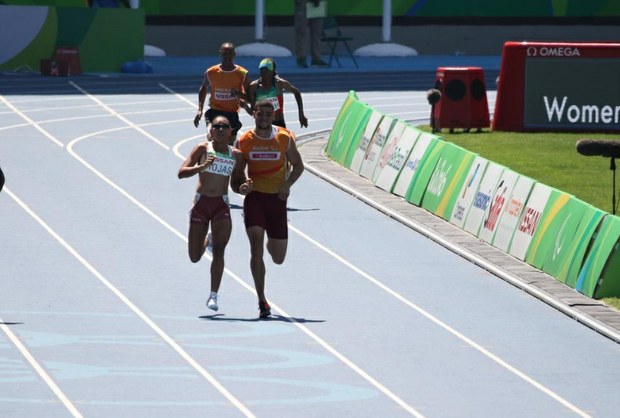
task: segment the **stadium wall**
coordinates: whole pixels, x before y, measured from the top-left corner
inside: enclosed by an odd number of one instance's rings
[[[501,55],[504,43],[511,41],[566,42],[582,42],[619,41],[618,26],[613,24],[573,25],[526,24],[514,25],[460,24],[435,24],[393,25],[391,33],[391,41],[414,48],[420,55],[450,55],[454,54],[481,55]],[[203,25],[186,25],[150,24],[147,19],[145,34],[145,43],[163,48],[169,56],[195,56],[216,55],[220,44],[229,41],[239,45],[249,43],[256,39],[253,25],[232,25],[228,26],[214,25],[207,22]],[[373,26],[361,26],[340,22],[342,32],[355,38],[349,43],[353,49],[382,41],[382,29],[380,23]],[[272,26],[268,24],[265,28],[265,41],[280,45],[294,52],[294,28],[292,20],[289,26]]]
[[[0,69],[13,71],[18,70],[39,71],[39,60],[51,58],[57,46],[78,46],[82,72],[118,72],[124,62],[144,60],[144,11],[139,9],[115,9],[33,6],[14,6],[0,5]]]
[[[620,16],[620,4],[615,0],[595,0],[587,1],[559,0],[521,0],[517,2],[502,2],[495,0],[447,0],[437,1],[415,0],[391,0],[393,16],[434,17],[586,17]],[[253,16],[256,0],[236,0],[222,7],[220,0],[143,0],[140,5],[146,12],[147,16],[184,16],[224,15]],[[333,0],[328,3],[330,14],[344,16],[382,16],[383,0],[353,0],[341,1]],[[88,7],[89,0],[0,0],[0,4],[52,6],[59,7]],[[293,16],[293,1],[272,0],[265,0],[266,13],[271,15]]]

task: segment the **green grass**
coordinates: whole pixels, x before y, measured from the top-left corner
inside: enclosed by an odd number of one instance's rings
[[[609,140],[620,139],[620,135],[585,133],[533,133],[493,132],[485,131],[478,133],[472,131],[468,133],[457,130],[453,133],[444,130],[436,134],[443,139],[453,143],[542,183],[568,193],[609,213],[613,213],[612,204],[612,176],[613,172],[610,168],[610,159],[597,156],[586,157],[576,152],[576,142],[583,138]],[[606,298],[602,301],[620,311],[620,298]],[[419,129],[430,132],[430,126],[418,126]],[[617,190],[617,201],[620,201],[620,194]],[[620,173],[618,173],[618,184],[620,184]]]
[[[617,310],[620,310],[620,298],[606,298],[602,299],[604,302]]]

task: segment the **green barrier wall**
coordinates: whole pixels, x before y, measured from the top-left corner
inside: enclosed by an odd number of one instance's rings
[[[582,268],[586,257],[591,247],[591,242],[596,231],[605,215],[605,212],[590,205],[585,211],[575,235],[575,239],[571,244],[569,251],[573,254],[572,258],[565,263],[555,276],[560,281],[565,283],[570,287],[575,288],[578,275]]]
[[[601,226],[594,239],[591,250],[578,277],[575,289],[584,294],[591,297],[595,297],[620,296],[620,272],[618,268],[617,252],[618,240],[620,236],[620,218],[608,214],[601,223]],[[612,251],[616,251],[613,260],[609,260]],[[609,270],[604,271],[608,261],[610,261]]]
[[[82,71],[87,72],[119,72],[122,64],[129,61],[141,61],[144,57],[144,11],[139,9],[77,8],[60,8],[54,7],[44,8],[33,6],[0,6],[0,14],[20,16],[36,7],[36,11],[47,10],[47,16],[42,26],[31,31],[35,35],[30,39],[19,39],[26,46],[18,53],[4,62],[0,62],[0,69],[13,71],[27,68],[38,73],[40,59],[52,57],[56,46],[78,46]],[[7,39],[0,39],[0,46],[5,42],[15,42],[9,35]]]
[[[594,294],[594,298],[600,299],[606,297],[618,297],[620,294],[620,280],[617,279],[620,277],[620,243],[616,242],[611,253]]]
[[[446,142],[437,138],[434,138],[426,151],[418,168],[413,177],[405,197],[407,201],[416,205],[420,206],[423,196],[438,161],[446,144]]]
[[[580,224],[590,205],[572,196],[560,211],[553,222],[560,225],[556,234],[552,234],[552,238],[549,242],[549,247],[542,265],[542,270],[552,276],[557,278],[559,272],[565,264],[567,266],[575,255],[571,250],[575,248],[572,244],[581,241],[581,237],[577,236]]]
[[[458,192],[466,180],[466,176],[471,165],[477,155],[451,143],[446,143],[442,153],[427,187],[422,200],[422,207],[431,212],[447,220],[451,214],[455,203],[458,197]]]
[[[344,118],[349,114],[349,108],[353,103],[358,102],[358,98],[357,94],[353,91],[349,91],[349,92],[336,118],[329,137],[327,146],[326,151],[327,155],[332,156],[332,149],[336,146],[337,142],[341,139],[340,133],[343,132],[344,124]]]
[[[534,192],[530,181],[519,195],[519,210],[514,209],[517,219],[532,195],[536,195],[536,201],[542,214],[536,222],[537,227],[525,254],[525,261],[590,297],[620,296],[620,219],[588,204],[564,192],[538,184],[551,194],[543,200]],[[471,183],[476,176],[471,173],[473,163],[480,160],[479,156],[453,144],[446,142],[435,136],[409,126],[404,129],[418,132],[414,139],[416,146],[422,135],[427,139],[428,147],[419,149],[415,171],[409,168],[410,176],[403,177],[410,181],[404,197],[410,202],[446,219],[451,216],[460,194],[464,203],[464,186],[466,182]],[[327,145],[327,154],[340,163],[350,164],[355,153],[358,163],[371,147],[371,138],[362,139],[363,134],[369,135],[376,130],[367,126],[372,114],[373,126],[385,122],[390,128],[402,122],[381,114],[359,100],[355,92],[350,92],[337,117]],[[398,174],[390,173],[389,178],[399,179],[406,167],[403,161],[412,159],[403,155],[402,162],[393,166],[399,168]],[[466,199],[470,206],[461,208],[460,212],[467,213],[473,207],[475,199]],[[509,229],[504,231],[510,242],[514,240],[514,232]],[[387,158],[396,152],[383,150]],[[380,153],[383,147],[376,146],[374,153]],[[410,144],[411,155],[417,147]],[[512,222],[516,231],[520,222]],[[490,163],[499,168],[498,164]]]
[[[343,166],[348,154],[349,148],[358,143],[365,125],[372,110],[368,106],[358,100],[355,92],[350,92],[338,115],[328,141],[327,154],[334,160]]]
[[[527,252],[525,260],[528,263],[538,268],[541,268],[550,247],[554,245],[553,241],[557,235],[564,219],[565,213],[557,217],[572,196],[556,189],[552,189],[550,197],[541,217],[537,231],[533,237]]]

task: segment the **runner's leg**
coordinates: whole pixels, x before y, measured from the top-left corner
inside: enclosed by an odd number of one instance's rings
[[[263,259],[264,233],[264,228],[257,226],[253,226],[246,229],[250,244],[251,255],[250,264],[252,274],[259,302],[260,301],[266,301],[264,289],[265,285],[265,267]]]
[[[268,238],[267,243],[267,249],[274,263],[279,265],[283,263],[285,259],[287,248],[288,239],[280,239]]]
[[[189,231],[188,236],[188,247],[189,257],[192,262],[195,263],[199,262],[201,258],[204,253],[206,244],[206,238],[209,227],[209,222],[205,223],[190,223]]]
[[[212,230],[212,260],[210,269],[211,277],[211,292],[218,292],[222,278],[225,264],[224,257],[225,249],[230,238],[232,227],[232,221],[228,218],[226,219],[222,219],[212,222],[211,226]]]

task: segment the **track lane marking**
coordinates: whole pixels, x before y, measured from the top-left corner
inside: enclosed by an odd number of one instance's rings
[[[541,390],[545,393],[558,401],[566,406],[570,409],[582,416],[589,416],[584,412],[575,407],[567,401],[564,400],[553,392],[548,389],[534,380],[530,378],[526,375],[502,360],[491,353],[487,351],[482,347],[478,345],[483,351],[483,355],[486,352],[490,358],[496,357],[500,362],[499,364],[505,365],[506,368],[514,373],[518,376],[525,380],[529,383],[534,385],[536,387]],[[468,338],[454,330],[425,311],[413,304],[411,302],[399,295],[398,299],[402,298],[401,302],[402,301],[408,304],[412,304],[411,308],[412,307],[425,316],[429,319],[433,320],[434,322],[437,321],[436,323],[441,326],[445,329],[449,331],[450,330],[454,331],[452,334],[460,338],[462,338],[458,336],[462,336],[463,341],[471,345],[475,348],[477,344]],[[313,240],[309,237],[304,234],[293,226],[289,224],[292,229],[301,236],[307,239]],[[375,279],[371,278],[374,280],[381,286],[385,286],[385,291],[391,294],[393,291]],[[243,285],[250,291],[254,292],[254,290],[249,286],[242,281]],[[279,308],[276,308],[280,311],[284,313],[284,311]],[[393,295],[394,296],[398,295],[395,291]],[[301,324],[296,324],[297,326],[301,326],[304,328]],[[368,275],[367,279],[372,277]],[[357,268],[351,264],[352,267]],[[183,236],[184,240],[186,238]],[[290,322],[295,322],[294,320]],[[231,274],[228,271],[226,272]],[[364,273],[363,276],[367,273]],[[342,260],[347,261],[343,259],[343,257]],[[363,271],[359,270],[359,272]],[[504,364],[500,363],[503,362]],[[580,412],[577,411],[582,411]]]
[[[102,107],[107,111],[118,118],[137,131],[141,133],[145,136],[150,139],[158,145],[166,150],[169,150],[169,147],[149,133],[120,114],[97,98],[89,93],[74,82],[69,80],[69,84],[92,100],[94,101]]]
[[[494,354],[485,348],[415,304],[374,277],[357,267],[352,263],[312,238],[295,227],[289,222],[288,226],[296,233],[352,270],[411,308],[475,349],[493,361],[558,402],[577,414],[583,417],[590,417],[590,415],[526,374]],[[160,83],[160,86],[178,97],[186,99]],[[179,157],[183,159],[182,155],[174,153]],[[405,112],[418,114],[422,112]],[[373,199],[366,197],[367,201]],[[177,144],[173,149],[178,149]],[[325,178],[330,176],[324,174]],[[186,143],[187,139],[182,141]]]
[[[387,396],[412,415],[419,418],[424,418],[421,414],[382,384],[371,376],[358,366],[301,323],[294,318],[276,304],[270,301],[272,308],[280,313],[285,320],[292,323],[303,332],[359,375],[376,388]],[[82,164],[102,180],[120,193],[176,236],[187,243],[187,237],[172,226],[135,198],[128,192],[113,182],[102,173],[78,155],[73,149],[76,144],[82,140],[104,133],[111,130],[94,132],[75,139],[67,145],[67,151]],[[232,271],[225,267],[225,273],[247,290],[256,295],[255,289],[249,285],[240,277]],[[204,256],[212,261],[212,256],[206,252]],[[180,142],[186,142],[190,139],[186,139]],[[123,129],[128,129],[131,127],[123,127]],[[119,130],[119,128],[114,128],[113,130]]]
[[[137,316],[141,319],[192,367],[201,375],[233,405],[247,417],[255,418],[255,415],[235,397],[226,388],[195,360],[171,337],[167,334],[152,320],[144,313],[136,305],[108,280],[57,233],[39,216],[14,194],[9,192],[10,196],[42,227],[92,274],[106,287],[114,294]],[[42,376],[47,383],[50,384],[46,378]],[[69,151],[70,143],[67,148]],[[54,387],[50,386],[55,392]],[[69,403],[67,398],[63,396]],[[17,343],[22,346],[20,342]]]
[[[20,340],[0,318],[0,328],[7,336],[26,360],[62,403],[70,412],[73,417],[80,418],[83,416],[75,406],[58,386],[36,359],[28,350]],[[8,188],[4,188],[4,191],[25,210],[30,213],[31,210]]]
[[[64,147],[64,144],[46,131],[46,130],[40,127],[38,123],[31,119],[18,109],[10,103],[7,99],[0,95],[0,100],[3,102],[18,115],[25,120],[32,126],[47,138],[51,140],[55,144],[62,148]]]

